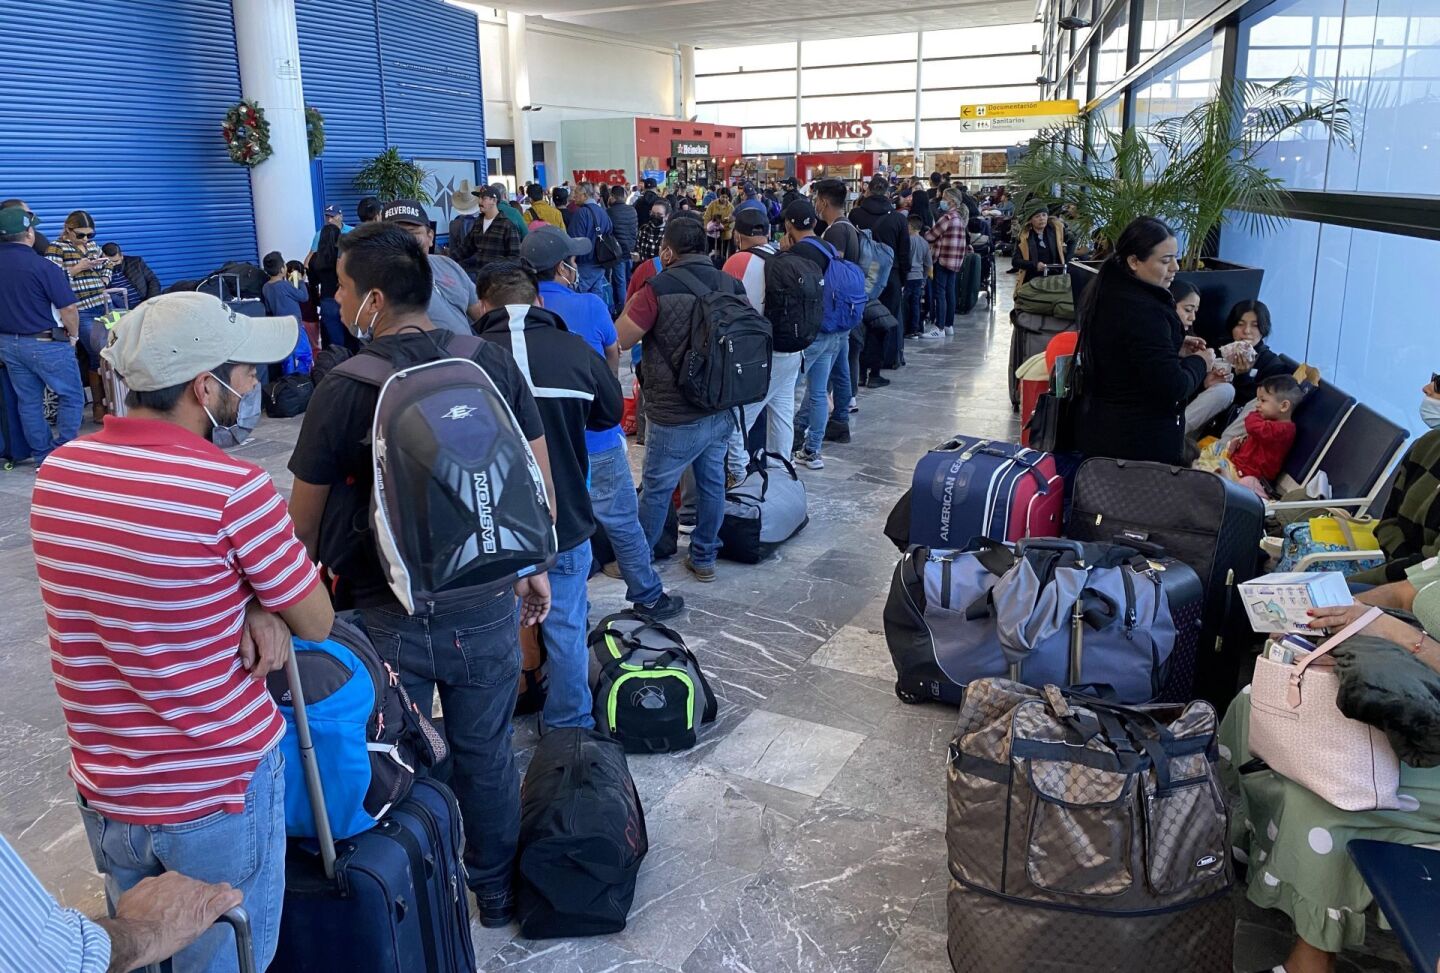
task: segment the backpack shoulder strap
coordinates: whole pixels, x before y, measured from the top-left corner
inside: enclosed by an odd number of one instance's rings
[[[378,388],[382,387],[395,370],[394,366],[379,354],[363,352],[352,356],[330,370],[329,374],[341,376]]]

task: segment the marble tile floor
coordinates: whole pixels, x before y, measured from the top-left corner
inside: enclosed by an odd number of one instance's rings
[[[1001,274],[999,306],[959,318],[954,338],[905,342],[908,361],[886,389],[861,392],[851,445],[826,444],[824,471],[802,471],[810,496],[810,524],[771,559],[753,567],[720,561],[716,583],[699,585],[673,558],[661,567],[667,584],[685,595],[688,610],[671,624],[685,634],[721,699],[719,717],[684,754],[631,757],[631,768],[646,808],[651,850],[641,873],[628,928],[618,935],[578,940],[526,941],[511,929],[474,931],[482,971],[683,973],[940,973],[950,968],[945,953],[944,759],[955,712],[940,706],[905,706],[895,698],[881,615],[896,553],[880,528],[921,453],[957,431],[1013,439],[1019,430],[1005,393],[1011,278]],[[50,679],[44,624],[26,526],[32,470],[24,466],[1,476],[0,545],[0,590],[9,637],[0,653],[7,690],[0,699],[0,734],[13,745],[0,771],[0,829],[64,903],[97,913],[104,905],[69,784],[63,722]],[[1284,918],[1244,906],[1238,932],[1237,970],[1255,970],[1280,961],[1288,943]],[[284,469],[300,420],[266,420],[240,452],[268,469],[284,492],[292,481]],[[1372,930],[1368,949],[1344,958],[1342,972],[1400,973],[1406,966],[1390,934]],[[623,606],[623,583],[600,576],[591,581],[592,620]],[[514,743],[523,768],[537,739],[533,718],[517,721]]]

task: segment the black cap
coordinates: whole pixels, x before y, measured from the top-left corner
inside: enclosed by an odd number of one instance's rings
[[[793,201],[785,207],[782,215],[785,221],[803,229],[813,228],[818,220],[816,212],[809,200],[801,198]]]
[[[482,198],[491,198],[499,200],[500,196],[494,187],[487,185],[475,189],[471,192],[475,197]]]
[[[406,223],[429,227],[430,221],[422,206],[418,201],[410,199],[399,199],[386,204],[382,211],[382,220],[387,222]]]
[[[520,245],[519,256],[539,270],[547,270],[554,267],[568,257],[590,254],[593,245],[589,239],[571,237],[558,228],[548,225],[529,233]]]
[[[747,236],[768,236],[770,225],[768,215],[757,208],[748,206],[734,213],[734,231]]]

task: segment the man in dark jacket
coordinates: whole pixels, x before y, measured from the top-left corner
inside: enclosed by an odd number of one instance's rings
[[[656,191],[657,184],[655,178],[646,178],[643,183],[643,191],[633,204],[637,217],[637,224],[642,225],[650,217],[651,207],[656,200],[662,198]]]
[[[499,194],[491,187],[485,186],[473,192],[481,208],[480,218],[471,226],[467,249],[472,254],[473,264],[477,271],[494,260],[514,260],[519,254],[520,236],[514,225],[500,210]]]
[[[157,277],[142,257],[124,254],[119,244],[114,242],[108,242],[102,246],[102,253],[111,258],[121,257],[118,267],[113,270],[110,287],[115,288],[125,288],[131,308],[162,293],[162,287]]]
[[[616,324],[621,350],[628,350],[644,337],[642,367],[647,430],[639,518],[650,548],[659,540],[671,496],[685,469],[693,469],[696,483],[697,519],[685,565],[703,583],[715,580],[714,562],[719,548],[718,533],[724,516],[725,462],[734,418],[724,410],[708,411],[692,404],[679,390],[674,362],[679,356],[675,349],[688,343],[697,296],[673,271],[684,270],[710,291],[746,295],[740,282],[715,267],[706,256],[706,234],[699,220],[676,217],[666,227],[659,256],[665,270],[638,287]]]
[[[622,418],[623,400],[619,384],[604,360],[578,335],[569,333],[560,317],[538,305],[538,282],[533,270],[515,262],[494,262],[481,269],[476,288],[486,313],[475,325],[476,333],[510,352],[535,397],[544,428],[556,498],[557,558],[549,573],[553,606],[543,628],[548,657],[549,688],[543,712],[545,727],[594,727],[586,642],[588,606],[587,584],[591,562],[590,538],[596,529],[587,486],[588,454],[584,432],[613,428]],[[577,257],[584,244],[574,239],[570,252]]]
[[[628,281],[632,266],[631,256],[637,249],[639,224],[635,208],[625,203],[626,191],[623,185],[610,186],[607,213],[612,223],[614,236],[622,248],[623,255],[619,262],[608,271],[612,294],[610,306],[613,316],[618,316],[623,309],[628,288]]]
[[[895,208],[889,197],[889,184],[885,177],[877,175],[871,179],[868,193],[849,214],[849,220],[861,229],[869,229],[875,241],[889,246],[895,254],[890,276],[878,298],[895,320],[899,318],[905,276],[910,265],[910,246],[907,218]],[[901,337],[897,329],[883,334],[867,331],[860,360],[861,378],[869,389],[890,384],[879,374],[882,367],[895,368],[899,362]]]

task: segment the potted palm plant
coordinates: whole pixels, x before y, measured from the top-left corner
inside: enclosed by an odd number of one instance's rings
[[[352,180],[355,190],[375,195],[383,204],[398,199],[412,199],[426,205],[434,200],[423,185],[429,175],[429,171],[402,156],[397,148],[390,147],[367,162]]]
[[[1088,120],[1040,134],[1016,168],[1016,178],[1026,190],[1047,203],[1073,203],[1070,220],[1082,240],[1094,240],[1093,257],[1103,257],[1129,222],[1139,215],[1153,215],[1171,224],[1181,242],[1181,274],[1198,288],[1202,300],[1197,332],[1208,337],[1217,334],[1229,309],[1238,301],[1258,297],[1263,271],[1210,257],[1219,228],[1231,224],[1262,233],[1274,232],[1284,221],[1291,199],[1281,180],[1261,163],[1265,149],[1280,138],[1298,134],[1304,126],[1319,126],[1327,139],[1352,140],[1347,100],[1328,96],[1312,103],[1298,100],[1310,83],[1292,77],[1271,84],[1238,82],[1185,114],[1136,131],[1092,133],[1092,152],[1083,157],[1076,147]],[[1072,283],[1077,303],[1099,264],[1095,261],[1071,261]]]

